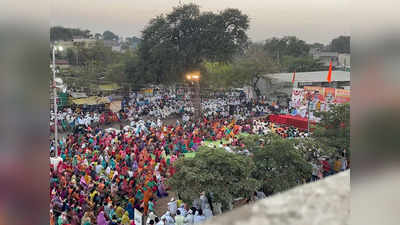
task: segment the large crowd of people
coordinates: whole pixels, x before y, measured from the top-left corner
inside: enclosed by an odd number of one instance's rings
[[[194,113],[194,107],[189,97],[178,97],[174,94],[159,94],[151,97],[147,97],[137,94],[131,94],[125,97],[120,111],[116,112],[109,110],[105,110],[104,106],[84,108],[75,105],[70,107],[61,108],[57,113],[58,125],[58,130],[63,132],[72,131],[83,125],[88,126],[105,125],[116,122],[131,121],[134,119],[147,118],[153,119],[158,118],[162,119],[178,117],[187,122]],[[263,116],[270,113],[287,113],[288,109],[279,105],[274,102],[270,104],[263,99],[256,101],[245,98],[241,98],[225,96],[224,97],[204,99],[201,104],[202,112],[206,117],[221,118],[227,118],[232,115],[237,119],[246,119],[252,117]],[[55,115],[52,109],[50,112],[50,130],[54,132]]]
[[[219,146],[230,152],[247,153],[244,145],[237,135],[241,133],[260,134],[276,133],[284,138],[302,138],[308,136],[307,132],[291,127],[282,127],[269,122],[264,118],[252,119],[271,113],[285,113],[285,108],[275,104],[269,104],[262,101],[255,102],[244,99],[230,98],[217,98],[202,101],[203,118],[195,121],[192,117],[194,109],[189,100],[171,95],[160,95],[147,99],[131,94],[119,113],[105,112],[84,112],[78,109],[66,108],[58,113],[58,118],[65,129],[72,131],[59,139],[56,150],[53,139],[50,146],[50,192],[51,224],[63,225],[67,224],[98,225],[120,224],[125,225],[134,224],[134,213],[136,209],[146,216],[148,224],[169,225],[198,224],[218,213],[212,207],[203,192],[199,198],[199,202],[193,202],[191,209],[179,199],[172,199],[168,204],[168,211],[162,215],[156,215],[155,208],[158,199],[169,196],[166,181],[174,172],[173,162],[187,153],[194,152],[206,141],[218,142],[223,139],[229,140],[228,144]],[[313,164],[313,181],[322,177],[344,169],[348,166],[341,158],[333,162],[326,160]],[[129,125],[118,130],[113,128],[103,129],[100,125],[123,120],[130,121]],[[180,117],[175,124],[164,124],[163,120],[173,115]],[[262,198],[263,193],[256,193],[255,198]],[[54,113],[50,116],[54,120]]]
[[[121,130],[109,129],[105,130],[98,127],[92,127],[88,124],[83,125],[84,129],[76,130],[59,141],[57,150],[52,143],[51,150],[50,191],[52,212],[58,224],[97,224],[104,224],[104,221],[115,221],[119,224],[129,224],[133,217],[132,211],[135,207],[146,215],[154,209],[154,199],[166,196],[165,180],[174,173],[174,169],[171,165],[178,157],[183,157],[185,153],[195,151],[206,138],[217,140],[240,132],[239,126],[227,133],[228,125],[225,119],[210,121],[204,120],[173,125],[163,125],[161,121],[146,121],[135,119],[130,125]]]

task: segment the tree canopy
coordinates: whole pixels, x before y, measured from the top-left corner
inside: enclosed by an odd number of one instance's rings
[[[260,93],[256,85],[261,78],[268,79],[265,75],[271,73],[278,72],[278,66],[273,61],[271,57],[265,52],[260,44],[252,43],[246,48],[244,52],[238,56],[230,63],[207,63],[205,64],[207,72],[205,80],[209,83],[207,84],[222,87],[241,87],[244,85],[248,85],[252,87],[256,91],[257,97]]]
[[[294,142],[288,139],[284,139],[276,135],[269,135],[267,143],[258,147],[253,146],[250,150],[253,154],[253,158],[256,168],[253,172],[253,177],[258,180],[262,181],[262,185],[263,191],[267,194],[271,194],[283,191],[302,183],[311,177],[311,166],[309,162],[307,162],[303,154],[294,147]]]
[[[104,40],[112,40],[116,41],[119,40],[119,37],[115,34],[112,32],[108,30],[106,32],[105,30],[102,36]]]
[[[78,28],[67,28],[59,26],[55,26],[50,28],[50,41],[72,41],[74,36],[79,36],[85,38],[90,38],[92,35],[89,30],[82,30]]]
[[[275,38],[268,39],[265,43],[264,47],[267,52],[276,60],[278,60],[283,56],[291,56],[296,57],[307,56],[309,53],[310,47],[305,41],[301,40],[294,36],[285,36],[287,37],[279,38]]]
[[[220,202],[226,207],[234,198],[241,197],[249,198],[255,190],[259,189],[259,182],[250,176],[254,168],[254,164],[251,158],[227,152],[223,149],[213,149],[205,147],[201,148],[194,158],[182,158],[173,163],[176,167],[176,173],[168,180],[168,184],[172,187],[172,189],[178,192],[185,202],[191,202],[198,197],[200,192],[204,191],[208,193],[212,193],[215,201]]]
[[[268,55],[272,57],[277,64],[279,64],[279,70],[282,72],[303,72],[316,71],[324,69],[323,65],[320,61],[313,59],[309,53],[311,48],[317,48],[322,49],[324,44],[316,43],[310,45],[294,36],[287,36],[282,38],[272,38],[267,40],[264,45],[264,48]]]
[[[343,53],[350,53],[350,36],[340,36],[332,40],[329,46],[329,50],[334,52]]]
[[[172,12],[166,15],[161,15],[151,20],[149,24],[142,33],[143,40],[139,48],[139,54],[142,61],[145,75],[154,76],[156,83],[175,81],[183,81],[185,73],[194,70],[198,70],[205,61],[216,62],[228,62],[232,60],[236,53],[240,52],[246,45],[248,38],[246,32],[249,26],[249,21],[248,16],[243,14],[238,9],[227,9],[218,13],[208,12],[200,12],[199,6],[194,4],[188,4],[174,8]]]
[[[283,56],[282,59],[281,65],[284,70],[288,72],[304,72],[319,71],[325,69],[324,65],[321,61],[313,59],[313,57],[311,56],[296,57],[290,56]]]
[[[329,111],[325,112],[315,112],[316,116],[320,117],[321,119],[320,123],[318,123],[313,133],[313,137],[322,143],[333,147],[339,151],[346,149],[349,154],[350,150],[350,104],[339,104],[337,105],[331,105]]]

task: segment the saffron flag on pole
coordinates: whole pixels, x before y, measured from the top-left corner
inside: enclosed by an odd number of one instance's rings
[[[295,70],[293,74],[292,82],[294,85],[295,79],[295,74],[296,76],[295,72],[296,74]]]
[[[332,73],[332,61],[330,61],[329,69],[328,73],[327,78],[328,83],[331,83]]]

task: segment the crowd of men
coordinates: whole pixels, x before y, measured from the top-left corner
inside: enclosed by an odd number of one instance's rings
[[[162,119],[179,117],[184,121],[188,121],[195,111],[192,103],[188,97],[178,97],[174,94],[169,95],[161,94],[150,97],[145,97],[141,95],[132,94],[123,99],[123,105],[121,110],[117,112],[113,112],[110,110],[104,110],[104,106],[98,107],[91,107],[90,110],[84,110],[80,107],[75,106],[71,107],[66,107],[59,110],[57,114],[58,124],[58,130],[63,132],[75,130],[83,126],[91,126],[102,125],[124,121],[132,121],[133,119],[148,118],[158,118]],[[271,113],[286,113],[287,109],[274,103],[270,104],[262,100],[257,102],[246,99],[239,99],[235,97],[219,97],[221,98],[204,99],[201,104],[203,114],[207,117],[220,118],[227,118],[232,115],[237,119],[244,119],[252,117],[261,116]],[[50,110],[50,128],[53,133],[54,129],[55,116],[53,110]]]

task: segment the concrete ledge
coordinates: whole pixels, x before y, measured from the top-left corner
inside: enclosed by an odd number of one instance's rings
[[[349,223],[350,209],[350,171],[346,171],[316,182],[300,186],[288,191],[240,208],[214,218],[204,225],[298,225],[345,225]]]

